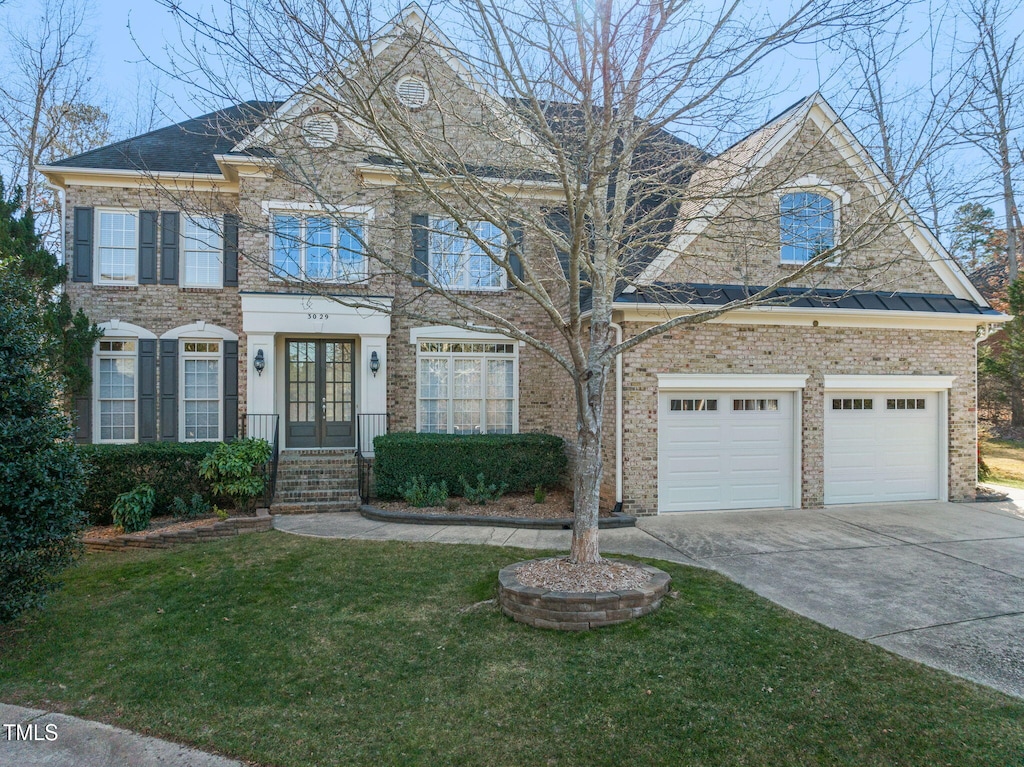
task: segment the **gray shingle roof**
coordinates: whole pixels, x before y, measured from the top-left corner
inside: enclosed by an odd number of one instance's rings
[[[74,156],[52,163],[53,167],[67,167],[103,170],[135,170],[151,172],[207,173],[219,175],[220,171],[214,158],[216,154],[228,153],[237,142],[279,107],[282,102],[268,101],[249,101],[237,105]]]
[[[771,292],[768,299],[771,305],[802,308],[821,308],[890,311],[903,311],[976,315],[1000,315],[996,309],[981,307],[971,300],[957,298],[951,295],[881,291],[849,291],[836,289],[783,287]],[[722,284],[669,284],[657,283],[617,297],[616,304],[650,305],[667,304],[717,306],[740,300],[763,289],[759,287]]]

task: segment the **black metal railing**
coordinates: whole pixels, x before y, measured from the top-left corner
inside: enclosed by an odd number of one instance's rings
[[[372,487],[372,473],[374,454],[374,447],[373,442],[375,437],[388,433],[389,413],[358,413],[356,417],[356,452],[359,493],[362,503],[369,503]]]
[[[266,482],[264,497],[264,505],[269,507],[273,500],[276,489],[276,484],[279,454],[279,414],[257,414],[247,413],[242,420],[242,436],[245,437],[265,439],[271,446],[272,450],[271,458],[263,468],[264,475]]]

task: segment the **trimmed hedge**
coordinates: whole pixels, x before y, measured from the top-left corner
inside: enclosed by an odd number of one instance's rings
[[[200,477],[200,463],[220,444],[213,442],[179,443],[154,442],[150,443],[115,445],[79,445],[78,451],[89,470],[86,492],[82,499],[82,508],[88,515],[91,524],[103,525],[112,523],[111,511],[119,494],[130,492],[143,483],[150,485],[155,491],[154,515],[172,514],[174,497],[189,499],[196,493],[211,504],[215,498],[209,481]]]
[[[506,485],[509,492],[532,491],[538,485],[552,487],[563,483],[567,465],[564,441],[560,437],[544,434],[478,435],[460,435],[413,433],[392,433],[374,438],[374,469],[376,494],[383,498],[401,498],[401,490],[415,477],[422,477],[426,484],[445,482],[453,495],[461,494],[463,486],[460,476],[472,482],[482,472],[487,484]]]

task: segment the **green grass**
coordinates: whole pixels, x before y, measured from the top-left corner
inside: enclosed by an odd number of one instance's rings
[[[551,633],[513,623],[489,605],[466,608],[493,596],[499,567],[537,553],[486,547],[322,540],[267,533],[158,552],[91,555],[73,570],[46,610],[24,618],[0,636],[0,699],[100,720],[267,765],[958,765],[1020,765],[1024,756],[1024,703],[907,661],[784,611],[714,573],[667,565],[680,595],[650,617],[621,626],[579,634]]]
[[[981,451],[983,459],[990,469],[990,476],[985,480],[993,483],[1018,488],[1024,488],[1024,442],[1019,441],[988,439],[982,438],[981,443]]]

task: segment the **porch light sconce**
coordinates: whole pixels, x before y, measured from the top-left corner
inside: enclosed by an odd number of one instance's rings
[[[372,351],[371,353],[369,366],[374,378],[378,372],[380,368],[380,360],[377,351]]]
[[[266,365],[264,350],[259,348],[254,359],[254,368],[259,376],[261,375]]]

